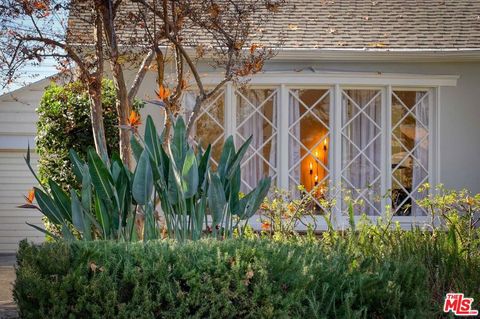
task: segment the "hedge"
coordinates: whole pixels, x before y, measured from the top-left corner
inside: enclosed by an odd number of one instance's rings
[[[38,165],[40,178],[44,181],[51,179],[60,185],[65,190],[78,186],[72,171],[72,167],[69,156],[69,150],[74,149],[82,159],[86,159],[87,149],[94,144],[90,114],[90,100],[83,84],[77,81],[62,86],[52,83],[45,91],[42,97],[37,111],[39,118],[37,122],[36,151],[40,157]],[[116,108],[115,104],[117,95],[112,81],[104,79],[102,83],[102,99],[105,133],[109,154],[118,153],[119,132]],[[132,108],[137,110],[143,106],[142,101],[136,100]]]
[[[319,244],[305,244],[281,243],[263,240],[237,240],[215,241],[203,240],[182,245],[166,241],[154,241],[146,243],[83,242],[67,243],[48,243],[38,246],[22,242],[18,254],[17,277],[14,288],[14,296],[22,318],[302,318],[431,318],[439,306],[433,302],[427,265],[414,255],[400,254],[387,254],[381,257],[365,254],[353,255],[340,245],[329,250]]]

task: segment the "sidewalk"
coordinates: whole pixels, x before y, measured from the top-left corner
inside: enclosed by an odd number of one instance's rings
[[[0,319],[7,319],[18,318],[15,304],[13,303],[12,290],[12,285],[15,278],[14,266],[15,262],[15,255],[8,255],[0,254]]]

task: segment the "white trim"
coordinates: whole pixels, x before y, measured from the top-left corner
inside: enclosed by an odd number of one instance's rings
[[[277,110],[278,116],[277,133],[278,157],[277,155],[278,168],[277,172],[278,180],[277,186],[282,189],[289,190],[289,152],[288,154],[289,136],[289,90],[284,83],[280,87],[279,94],[280,100],[278,101]]]
[[[391,95],[392,89],[391,85],[387,85],[386,87],[382,89],[382,100],[383,100],[381,108],[382,108],[381,114],[382,128],[382,138],[381,149],[382,154],[381,163],[381,193],[382,197],[381,202],[381,207],[384,208],[388,204],[387,199],[384,195],[386,194],[391,187],[391,139],[390,135],[391,127]]]
[[[431,95],[429,109],[429,157],[428,180],[432,185],[439,182],[440,165],[438,155],[440,144],[439,132],[440,86],[447,86],[456,85],[458,76],[452,75],[421,75],[399,74],[357,73],[296,73],[272,72],[259,74],[251,79],[250,85],[255,88],[263,88],[276,89],[278,98],[277,111],[277,186],[282,189],[289,190],[289,130],[289,88],[302,89],[328,87],[330,91],[330,109],[329,130],[330,134],[329,173],[333,189],[331,196],[337,201],[332,220],[334,226],[338,229],[348,228],[348,218],[342,211],[340,190],[342,178],[341,174],[342,166],[342,91],[349,88],[356,89],[375,89],[381,91],[382,106],[381,127],[382,140],[381,179],[381,191],[383,196],[392,188],[391,141],[391,136],[392,125],[391,120],[392,94],[393,90],[426,91]],[[225,101],[226,113],[226,136],[236,134],[236,95],[234,86],[229,83],[226,88]],[[430,221],[428,216],[394,216],[392,221],[399,222],[402,228],[411,229],[413,225],[421,226]],[[322,216],[317,216],[317,222],[320,230],[325,230],[327,226]],[[211,74],[206,77],[206,83],[215,83],[217,75]],[[392,204],[389,199],[382,199],[382,214],[386,205]],[[376,222],[379,216],[367,216],[372,222]],[[258,219],[257,215],[251,220]],[[356,221],[361,217],[355,216]]]
[[[342,142],[341,132],[342,122],[342,89],[339,84],[335,84],[333,90],[333,110],[331,122],[330,130],[333,138],[330,144],[330,149],[333,150],[330,160],[330,173],[332,177],[333,185],[333,189],[331,190],[331,194],[335,194],[336,206],[333,211],[334,211],[333,223],[335,227],[343,227],[344,220],[341,208],[342,205],[341,200],[341,189],[337,188],[341,186],[341,168],[342,164],[341,160],[342,156],[342,152],[341,148]]]
[[[389,49],[381,48],[329,48],[325,49],[317,48],[287,48],[278,50],[274,60],[283,60],[296,61],[300,60],[317,61],[366,61],[403,62],[431,62],[480,61],[480,48],[463,48],[457,49],[443,48],[417,49],[413,48],[399,49],[393,48]]]
[[[365,72],[322,72],[316,73],[294,72],[283,72],[266,72],[257,74],[252,77],[244,79],[251,85],[279,86],[280,83],[287,85],[299,85],[306,86],[313,85],[318,86],[325,85],[330,86],[332,83],[341,85],[362,86],[380,86],[384,87],[386,85],[412,87],[456,86],[459,75],[430,75],[404,74]],[[203,81],[205,85],[214,85],[223,79],[223,75],[216,73],[208,73],[203,76]]]
[[[441,154],[440,150],[441,146],[441,129],[440,131],[441,123],[440,121],[441,117],[441,108],[442,110],[441,101],[441,87],[436,87],[434,91],[435,101],[434,108],[435,106],[434,119],[435,128],[431,131],[434,132],[433,137],[435,140],[434,147],[434,151],[433,158],[435,159],[434,163],[435,167],[434,173],[431,175],[434,179],[434,183],[437,185],[442,183],[441,178],[441,158],[440,154]]]
[[[224,109],[225,107],[224,116],[224,129],[225,127],[224,137],[225,139],[230,136],[234,136],[234,125],[236,108],[235,107],[236,103],[235,102],[235,96],[232,82],[228,82],[225,87],[225,93],[224,100],[225,98]]]

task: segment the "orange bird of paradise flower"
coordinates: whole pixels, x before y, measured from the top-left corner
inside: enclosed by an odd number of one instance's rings
[[[160,85],[159,90],[160,91],[156,92],[158,97],[160,100],[165,101],[170,95],[170,90],[162,85]]]
[[[261,224],[261,229],[264,230],[270,230],[271,226],[272,225],[268,222],[266,221]]]
[[[26,201],[28,204],[32,204],[35,197],[35,191],[33,188],[28,192],[27,196],[25,196]]]
[[[129,126],[133,128],[137,128],[141,123],[141,119],[140,115],[136,112],[135,111],[131,111],[128,121]]]

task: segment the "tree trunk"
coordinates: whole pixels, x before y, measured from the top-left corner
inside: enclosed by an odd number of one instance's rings
[[[128,95],[124,78],[122,68],[119,64],[112,61],[111,65],[112,67],[114,84],[117,92],[117,96],[116,107],[118,116],[118,120],[120,127],[128,125],[128,120],[131,109],[129,102]],[[120,156],[123,162],[127,167],[131,168],[131,156],[130,133],[128,130],[120,128],[119,133],[119,144]]]
[[[113,79],[117,94],[116,108],[118,119],[118,123],[120,127],[119,132],[119,145],[120,157],[125,165],[131,169],[131,160],[130,131],[121,128],[128,125],[128,120],[131,109],[128,96],[128,92],[123,73],[123,69],[119,61],[120,55],[118,47],[114,24],[115,10],[116,10],[112,0],[99,2],[99,7],[103,17],[103,26],[105,34],[105,39],[109,49],[110,57],[109,55]]]
[[[97,79],[88,85],[88,90],[90,101],[90,109],[92,126],[92,130],[94,138],[95,147],[97,152],[104,161],[104,162],[108,163],[108,151],[107,149],[105,133],[103,117],[103,110],[101,98],[101,80]]]

